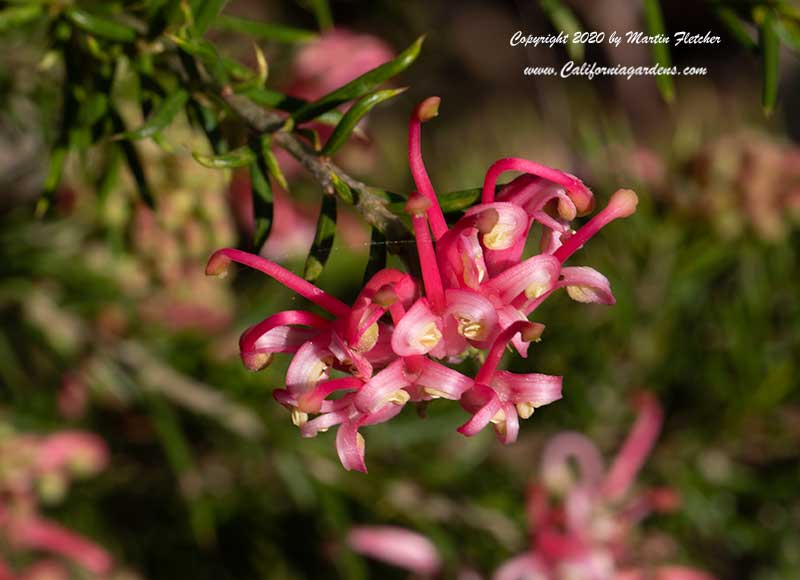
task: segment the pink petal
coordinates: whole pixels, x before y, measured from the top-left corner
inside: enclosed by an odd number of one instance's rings
[[[444,313],[445,318],[451,317],[456,321],[458,333],[473,344],[479,345],[491,340],[497,331],[498,317],[496,309],[490,300],[479,293],[471,290],[449,289],[446,293],[446,309]]]
[[[349,406],[343,409],[323,414],[307,422],[300,427],[301,437],[307,438],[316,437],[319,432],[323,432],[334,426],[349,420],[352,413]],[[352,399],[347,400],[352,402]]]
[[[497,220],[491,230],[483,234],[481,238],[482,244],[489,250],[505,250],[510,248],[527,234],[529,223],[529,217],[522,208],[515,204],[504,202],[497,202],[485,204],[479,204],[467,210],[464,214],[465,218],[478,215],[489,210],[496,212]]]
[[[430,540],[420,534],[402,528],[390,526],[362,526],[353,528],[348,534],[347,541],[353,550],[361,554],[407,570],[413,573],[425,576],[435,575],[441,567],[441,561],[436,548]]]
[[[358,432],[359,424],[352,421],[346,421],[339,427],[336,437],[336,449],[342,465],[348,471],[355,470],[363,473],[367,473],[367,468],[364,461],[365,447],[365,442],[362,436]]]
[[[239,342],[240,354],[246,367],[251,370],[259,370],[269,363],[269,354],[279,352],[295,352],[304,343],[323,330],[331,326],[329,321],[311,312],[299,311],[284,311],[270,316],[245,331],[241,336]],[[293,327],[299,325],[311,327],[307,329]]]
[[[507,445],[513,443],[517,440],[519,429],[519,417],[513,403],[503,403],[503,409],[505,418],[502,422],[495,425],[495,429],[497,438],[500,442]]]
[[[398,359],[372,377],[359,391],[355,398],[355,405],[361,412],[371,413],[390,403],[391,398],[401,390],[411,384],[405,376],[403,360]]]
[[[522,321],[527,321],[527,317],[519,310],[513,306],[509,305],[497,309],[498,323],[501,330],[505,329],[515,322]],[[520,334],[517,334],[511,339],[511,343],[518,352],[522,358],[527,358],[528,349],[531,344],[523,340]]]
[[[78,470],[84,474],[95,473],[103,469],[108,463],[108,451],[105,443],[101,438],[85,431],[67,431],[59,432],[44,438],[38,449],[36,460],[37,464],[37,469],[43,472],[57,471],[65,468]]]
[[[631,485],[652,449],[659,434],[663,420],[663,412],[659,403],[652,393],[644,392],[639,395],[637,403],[639,413],[636,421],[611,467],[603,485],[603,491],[612,500],[621,499]]]
[[[473,417],[457,429],[458,432],[466,436],[474,436],[488,425],[502,407],[502,403],[493,390],[485,385],[475,384],[472,388],[463,395],[461,399],[462,406],[469,412],[473,412]]]
[[[615,299],[612,293],[608,279],[601,273],[589,267],[564,267],[561,271],[561,278],[558,285],[566,288],[568,294],[575,301],[587,303],[598,303],[610,305],[615,304]]]
[[[536,408],[553,402],[562,398],[562,387],[563,377],[536,373],[519,374],[506,371],[495,371],[492,381],[492,386],[500,395],[502,399],[514,403],[530,403]]]
[[[318,382],[327,378],[330,366],[333,358],[330,351],[322,345],[320,340],[313,340],[303,344],[294,356],[287,370],[286,377],[286,388],[292,395],[297,396],[312,390]]]
[[[492,580],[549,580],[546,569],[536,556],[529,553],[525,553],[505,562],[501,567],[497,569],[492,577]]]
[[[489,290],[496,293],[500,301],[504,304],[509,304],[517,297],[525,293],[526,298],[533,299],[541,295],[556,284],[561,264],[554,257],[547,255],[536,255],[522,262],[500,274],[484,285]]]
[[[596,447],[588,438],[581,434],[573,432],[562,432],[551,439],[543,451],[541,471],[544,481],[551,490],[565,492],[564,486],[572,485],[571,476],[572,472],[569,467],[568,459],[573,459],[577,462],[579,469],[579,476],[578,485],[585,488],[594,489],[599,485],[603,476],[603,462],[600,454]]]
[[[413,382],[431,396],[445,398],[457,401],[465,391],[472,387],[474,381],[457,371],[424,357],[420,363],[419,374]]]
[[[435,348],[442,339],[441,319],[433,313],[426,298],[420,298],[406,313],[397,325],[392,336],[392,348],[398,356],[406,356],[426,354]]]
[[[112,563],[111,558],[107,552],[99,546],[68,530],[45,520],[29,517],[15,524],[12,534],[15,540],[28,548],[56,553],[70,559],[91,572],[98,574],[104,574],[110,570]]]

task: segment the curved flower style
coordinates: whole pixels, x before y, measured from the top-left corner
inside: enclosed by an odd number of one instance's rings
[[[398,414],[406,403],[442,398],[458,401],[472,416],[458,431],[469,437],[491,423],[503,444],[516,441],[520,418],[529,418],[535,409],[561,398],[562,377],[533,373],[517,375],[497,368],[509,343],[525,358],[530,342],[539,340],[545,326],[528,319],[547,297],[562,287],[577,302],[615,303],[608,279],[592,268],[563,264],[606,224],[634,213],[638,199],[631,190],[618,190],[605,208],[575,232],[569,227],[572,219],[592,210],[595,201],[589,189],[574,176],[523,159],[507,158],[494,163],[487,172],[481,203],[467,209],[458,221],[449,227],[424,164],[421,149],[421,125],[438,114],[440,99],[434,96],[421,102],[410,115],[408,140],[410,169],[417,191],[410,195],[405,209],[410,216],[420,262],[421,282],[398,270],[383,269],[367,282],[351,307],[269,260],[234,249],[220,249],[209,259],[206,274],[222,274],[232,260],[262,271],[326,311],[330,318],[299,309],[277,313],[246,330],[240,338],[241,358],[248,369],[256,371],[268,365],[276,352],[294,355],[286,375],[286,387],[275,392],[276,400],[291,411],[292,420],[308,438],[337,425],[336,447],[344,468],[366,471],[361,427],[386,421]],[[459,362],[483,350],[487,358],[473,380],[442,364]],[[534,222],[543,226],[542,253],[523,259],[525,243]],[[497,177],[508,171],[520,171],[524,174],[497,190]]]
[[[49,500],[59,499],[71,477],[90,475],[103,469],[108,461],[108,452],[102,440],[88,433],[77,431],[63,431],[48,436],[18,435],[5,431],[0,436],[0,543],[17,553],[38,552],[49,554],[50,558],[35,562],[19,573],[13,572],[11,566],[0,558],[0,579],[31,578],[69,578],[68,569],[58,558],[71,562],[99,579],[111,570],[113,560],[105,550],[85,538],[38,515],[39,495]]]

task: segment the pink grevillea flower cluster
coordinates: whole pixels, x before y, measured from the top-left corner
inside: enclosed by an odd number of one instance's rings
[[[638,416],[624,444],[608,470],[604,469],[601,454],[591,441],[579,433],[565,432],[553,437],[544,450],[541,469],[542,482],[530,487],[526,506],[532,534],[531,550],[510,560],[494,573],[494,580],[559,580],[563,579],[598,580],[643,580],[647,578],[658,580],[714,580],[707,573],[681,566],[644,564],[634,549],[633,534],[639,522],[652,511],[670,511],[677,508],[680,500],[673,490],[661,488],[648,490],[643,493],[631,493],[632,484],[650,452],[661,428],[663,410],[651,393],[641,393],[636,400]],[[579,467],[577,474],[571,467],[570,459]]]
[[[574,176],[523,159],[507,158],[494,163],[486,173],[481,202],[467,210],[453,226],[449,227],[422,161],[420,137],[421,123],[438,114],[439,98],[433,97],[416,106],[409,124],[409,164],[418,192],[412,193],[406,206],[414,231],[422,275],[421,281],[395,269],[383,269],[369,280],[350,306],[278,265],[260,257],[233,249],[221,249],[210,257],[207,274],[222,275],[232,260],[262,271],[323,309],[329,317],[298,309],[274,314],[244,332],[240,340],[241,358],[249,370],[264,369],[276,352],[294,354],[286,376],[286,387],[275,391],[275,398],[291,411],[292,420],[308,438],[339,424],[335,443],[341,462],[347,470],[366,471],[361,427],[387,421],[399,413],[405,404],[440,398],[458,401],[472,417],[457,430],[469,437],[491,424],[502,443],[516,441],[520,418],[529,418],[536,408],[561,398],[562,377],[535,373],[517,374],[498,369],[504,352],[510,344],[525,358],[530,343],[539,339],[545,326],[528,320],[537,307],[556,290],[564,287],[572,298],[581,302],[615,303],[607,278],[591,268],[563,264],[608,222],[633,214],[638,200],[631,190],[616,191],[606,207],[576,232],[569,225],[577,215],[592,211],[593,194]],[[474,379],[444,365],[478,353],[484,360]],[[523,260],[523,252],[529,232],[536,222],[542,226],[542,253]],[[509,170],[524,174],[497,190],[497,178]],[[329,398],[337,391],[344,396]]]
[[[0,538],[0,580],[70,578],[69,569],[74,566],[95,578],[101,578],[111,571],[112,559],[106,551],[89,540],[41,516],[38,509],[40,498],[51,501],[61,498],[71,478],[91,475],[103,469],[109,460],[104,442],[94,435],[77,431],[65,431],[46,436],[22,435],[8,431],[5,424],[0,424]],[[11,564],[20,555],[24,561],[29,561],[32,554],[42,557],[20,571]]]
[[[637,401],[639,415],[622,448],[610,468],[605,471],[600,453],[591,441],[579,433],[565,432],[553,438],[545,448],[542,463],[542,483],[531,486],[526,508],[533,536],[529,550],[504,563],[492,576],[493,580],[714,580],[708,574],[692,568],[673,565],[648,565],[635,549],[633,534],[639,522],[652,511],[668,511],[676,508],[679,502],[675,493],[667,489],[652,489],[639,494],[631,494],[631,486],[658,436],[662,419],[660,406],[652,395],[643,392]],[[442,569],[438,549],[425,537],[407,529],[381,526],[360,526],[352,529],[348,537],[348,545],[358,553],[426,577],[434,576]],[[477,572],[463,570],[457,578],[482,578]],[[578,466],[578,474],[570,467],[571,459]]]

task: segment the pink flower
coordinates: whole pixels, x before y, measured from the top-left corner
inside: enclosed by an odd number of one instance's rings
[[[292,420],[308,438],[337,425],[336,448],[342,464],[349,470],[366,471],[361,427],[383,422],[397,415],[407,403],[441,398],[458,401],[472,416],[458,431],[470,437],[491,423],[503,443],[516,441],[520,418],[529,418],[535,409],[561,398],[562,377],[536,373],[516,374],[498,369],[504,350],[510,343],[524,357],[531,341],[538,340],[545,326],[527,319],[552,292],[562,287],[578,302],[615,303],[607,278],[589,267],[564,267],[563,263],[606,224],[635,212],[637,197],[631,190],[619,190],[606,207],[575,233],[568,225],[573,218],[593,208],[593,194],[574,176],[522,159],[508,158],[494,163],[486,174],[482,202],[469,209],[449,228],[421,156],[421,124],[438,115],[439,97],[423,100],[410,115],[408,137],[410,170],[418,191],[411,194],[406,205],[415,237],[422,278],[421,283],[399,270],[384,269],[368,280],[351,307],[269,260],[233,249],[218,250],[208,261],[207,274],[223,274],[229,262],[235,261],[260,270],[328,312],[328,317],[297,309],[271,315],[245,331],[240,338],[240,353],[246,368],[262,370],[276,353],[292,354],[284,388],[275,391],[275,398],[291,412]],[[473,380],[442,364],[459,362],[477,350],[486,351],[486,360]],[[526,240],[533,222],[542,224],[546,239],[542,253],[522,260]],[[495,200],[496,178],[507,171],[527,172],[501,189]],[[346,374],[333,379],[332,371]]]
[[[402,528],[390,526],[360,526],[354,528],[348,533],[347,542],[353,550],[361,554],[407,570],[413,573],[423,576],[432,576],[438,573],[441,567],[441,561],[436,548],[430,540],[419,534]]]
[[[677,505],[676,495],[670,490],[654,490],[638,495],[631,494],[631,487],[658,435],[662,421],[662,411],[655,397],[648,393],[641,393],[636,402],[639,413],[635,424],[609,470],[605,472],[599,451],[588,439],[578,433],[566,432],[555,436],[545,448],[542,460],[542,484],[531,486],[527,503],[527,511],[533,536],[531,550],[507,562],[495,573],[494,580],[520,580],[526,578],[541,578],[545,580],[575,579],[598,580],[605,579],[628,580],[639,578],[687,579],[710,580],[710,576],[688,568],[656,566],[652,568],[656,576],[649,576],[650,570],[624,568],[633,552],[629,537],[631,531],[650,511],[674,509]],[[579,467],[577,477],[570,467],[570,459]],[[551,504],[551,497],[559,498],[559,503]]]

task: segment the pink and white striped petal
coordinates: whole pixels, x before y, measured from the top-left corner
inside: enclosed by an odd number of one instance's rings
[[[286,388],[294,397],[310,391],[322,380],[326,380],[333,360],[333,354],[323,345],[323,341],[316,339],[305,343],[300,347],[294,356],[287,370],[286,377]]]
[[[358,471],[363,473],[367,473],[367,469],[364,458],[365,452],[365,440],[358,431],[359,423],[351,420],[342,423],[337,432],[336,439],[336,449],[341,463],[346,471]]]
[[[427,358],[422,358],[418,362],[418,374],[413,384],[422,389],[423,393],[432,398],[442,398],[454,400],[460,399],[463,393],[473,386],[473,380],[457,371]]]
[[[527,299],[534,299],[542,295],[556,285],[560,269],[560,263],[554,257],[547,255],[537,255],[526,260],[509,269],[487,282],[484,286],[488,291],[495,293],[502,304],[510,304],[514,299],[523,294]]]
[[[486,204],[479,204],[467,210],[464,214],[464,218],[476,217],[488,211],[492,211],[497,218],[491,229],[482,234],[481,243],[489,250],[505,250],[510,248],[526,235],[529,224],[529,217],[522,208],[512,203],[504,202],[495,202]]]
[[[389,404],[403,405],[409,400],[409,395],[404,389],[411,384],[406,376],[403,359],[399,358],[373,376],[358,392],[355,398],[355,405],[358,410],[365,413],[373,413]]]
[[[491,339],[497,331],[498,317],[496,309],[490,300],[474,290],[450,289],[446,291],[446,309],[444,313],[444,318],[451,317],[456,322],[458,334],[474,344],[479,345]]]
[[[461,399],[462,407],[473,415],[471,419],[457,429],[458,432],[469,437],[475,435],[488,425],[497,415],[502,409],[502,404],[499,398],[493,389],[485,385],[475,384],[471,389],[464,393]]]
[[[585,303],[596,303],[612,305],[616,302],[610,287],[610,282],[605,276],[593,268],[580,266],[576,267],[562,267],[559,286],[565,287],[568,294],[573,300]]]
[[[517,404],[530,404],[535,408],[552,403],[562,397],[562,387],[563,377],[559,376],[536,373],[519,374],[501,370],[494,373],[491,384],[502,400]]]
[[[420,298],[406,313],[396,326],[392,338],[392,348],[397,356],[406,356],[427,354],[437,346],[443,337],[440,317],[433,313],[426,298]]]

